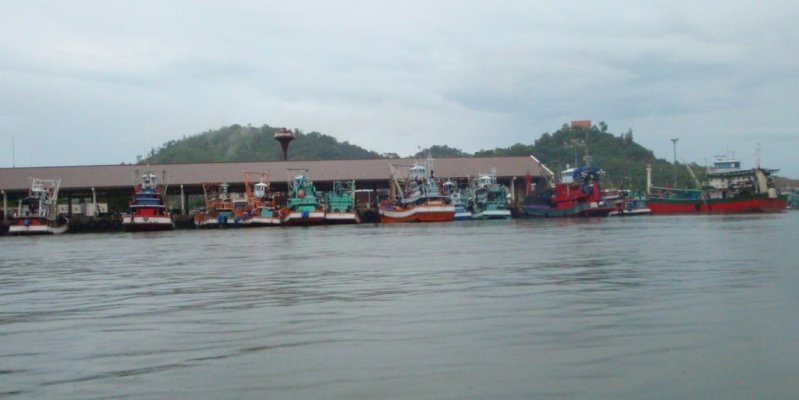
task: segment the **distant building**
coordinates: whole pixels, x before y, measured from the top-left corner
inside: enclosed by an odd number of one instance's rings
[[[571,121],[570,127],[573,128],[578,128],[576,127],[589,129],[592,127],[591,120],[574,120],[576,121]]]

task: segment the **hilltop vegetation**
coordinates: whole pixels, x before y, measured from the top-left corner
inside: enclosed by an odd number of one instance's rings
[[[524,156],[533,155],[554,171],[565,170],[567,166],[583,165],[586,154],[591,155],[592,162],[606,172],[605,180],[607,186],[644,189],[646,185],[646,164],[651,165],[654,186],[667,186],[673,182],[674,166],[671,162],[656,158],[651,150],[645,148],[634,141],[632,129],[617,136],[607,131],[607,124],[600,122],[599,127],[595,126],[588,128],[563,126],[554,133],[545,132],[530,145],[518,143],[508,147],[479,151],[471,155],[447,146],[432,146],[415,154],[414,157],[422,157],[429,152],[434,157],[457,157],[468,156],[481,157],[504,156]],[[678,187],[694,187],[694,181],[684,164],[679,164],[677,168]],[[704,170],[701,167],[691,164],[692,169],[700,180]]]
[[[146,157],[139,156],[137,162],[166,163],[245,161],[273,161],[282,159],[282,151],[279,143],[272,139],[277,128],[266,125],[259,127],[233,125],[176,140],[169,141],[156,149],[152,149]],[[295,138],[290,145],[289,160],[354,159],[371,159],[382,157],[377,153],[346,142],[338,142],[334,137],[315,132],[306,134],[298,130],[294,130]]]
[[[673,180],[673,164],[663,159],[656,159],[653,152],[634,142],[632,129],[617,136],[609,132],[605,122],[600,122],[599,127],[583,128],[564,125],[554,133],[544,133],[530,145],[518,143],[508,147],[479,151],[473,154],[445,145],[434,145],[411,156],[424,159],[429,152],[434,158],[457,157],[525,156],[533,155],[555,172],[564,168],[568,165],[582,164],[586,153],[590,154],[595,164],[606,171],[606,186],[644,189],[646,182],[645,165],[650,164],[653,169],[653,184],[664,187]],[[280,145],[272,138],[277,128],[266,125],[259,127],[233,125],[167,142],[156,149],[152,149],[146,157],[139,156],[137,162],[168,163],[241,161],[272,161],[282,159]],[[290,144],[289,159],[296,160],[400,158],[396,153],[377,153],[317,132],[305,133],[295,129],[295,140]],[[683,164],[677,167],[679,187],[693,186],[693,181]],[[703,170],[699,166],[691,165],[697,175]]]

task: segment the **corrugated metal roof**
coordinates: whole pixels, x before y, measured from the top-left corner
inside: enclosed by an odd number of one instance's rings
[[[291,169],[307,169],[311,180],[319,182],[353,179],[357,181],[377,181],[390,179],[390,164],[413,164],[418,159],[370,159],[364,160],[281,161],[172,164],[155,164],[150,166],[151,171],[160,176],[165,170],[168,184],[173,185],[196,185],[206,182],[243,182],[243,172],[269,172],[270,180],[276,183],[285,182],[297,172]],[[0,190],[24,190],[30,187],[31,178],[61,179],[61,189],[130,187],[136,172],[143,173],[147,167],[143,165],[97,165],[93,166],[75,166],[8,168],[0,168]],[[498,177],[522,177],[527,175],[538,176],[542,175],[540,166],[528,157],[490,157],[486,158],[443,158],[434,160],[434,172],[437,177],[456,177],[475,176],[480,172],[490,172],[491,168],[496,168]]]

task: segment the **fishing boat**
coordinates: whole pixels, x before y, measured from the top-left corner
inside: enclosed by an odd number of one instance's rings
[[[511,218],[511,212],[508,206],[508,188],[498,183],[496,176],[496,169],[493,167],[491,173],[479,173],[474,190],[474,196],[472,200],[472,219],[507,219]]]
[[[608,204],[615,208],[607,215],[612,216],[628,216],[647,215],[651,214],[651,210],[647,206],[647,200],[642,194],[636,194],[629,190],[625,189],[609,189],[603,191],[603,200]]]
[[[342,224],[351,223],[360,223],[360,218],[355,207],[355,180],[350,181],[334,181],[333,186],[333,190],[325,194],[325,223],[338,223]]]
[[[16,218],[11,221],[7,232],[12,235],[36,235],[59,234],[66,232],[68,228],[67,219],[57,213],[57,201],[60,184],[60,179],[43,179],[33,178],[28,196],[21,200]]]
[[[553,184],[554,176],[549,169],[542,166],[544,170],[549,172],[547,183],[548,187],[540,191],[529,194],[520,208],[520,216],[527,217],[605,217],[615,208],[605,203],[602,198],[600,183],[601,176],[605,172],[591,164],[591,156],[585,156],[585,166],[571,168],[561,171],[559,182]],[[531,156],[536,162],[538,160]]]
[[[391,198],[383,201],[379,207],[380,220],[385,223],[408,222],[436,222],[453,221],[455,214],[455,207],[447,196],[442,193],[438,180],[434,177],[432,157],[428,156],[426,164],[416,163],[411,166],[396,166],[390,165],[392,179]],[[429,169],[430,175],[426,175]]]
[[[283,224],[290,225],[311,225],[322,224],[325,220],[325,211],[320,203],[315,186],[309,178],[307,169],[299,169],[300,173],[289,181],[289,193],[286,207],[280,210]]]
[[[268,173],[259,173],[245,172],[244,177],[246,200],[247,206],[241,222],[243,225],[256,227],[259,226],[276,226],[281,224],[281,218],[274,196],[270,191],[270,186]],[[252,185],[250,183],[250,177],[254,175],[259,175],[259,182]]]
[[[194,216],[194,222],[196,227],[201,228],[218,228],[227,226],[229,222],[234,223],[234,203],[229,191],[230,184],[224,183],[203,183],[203,190],[206,207]]]
[[[173,221],[164,199],[166,188],[159,180],[157,176],[148,170],[147,172],[140,176],[140,180],[134,187],[134,194],[129,203],[129,212],[122,217],[122,226],[125,231],[161,231],[174,229],[175,225]]]
[[[779,170],[761,168],[757,166],[751,169],[741,169],[741,162],[729,156],[719,156],[707,171],[707,181],[701,185],[694,175],[697,186],[695,189],[684,189],[657,187],[651,186],[651,167],[647,167],[647,182],[649,195],[647,203],[653,214],[694,213],[737,213],[782,212],[787,208],[787,196],[778,192],[771,179],[771,175]]]
[[[469,199],[468,190],[458,188],[456,183],[449,179],[447,179],[443,184],[444,194],[449,197],[449,199],[455,208],[455,214],[453,220],[468,220],[472,219],[472,212],[469,208]]]

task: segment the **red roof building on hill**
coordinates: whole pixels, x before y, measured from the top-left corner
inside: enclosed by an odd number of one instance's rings
[[[570,127],[573,128],[577,128],[575,127],[590,129],[592,125],[590,120],[574,120],[576,121],[571,121]]]

